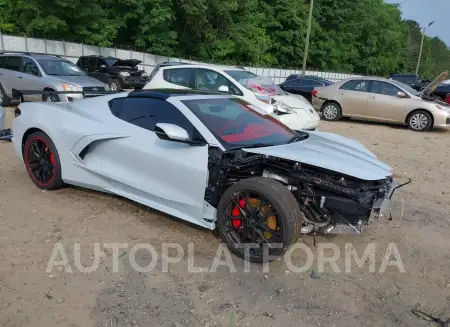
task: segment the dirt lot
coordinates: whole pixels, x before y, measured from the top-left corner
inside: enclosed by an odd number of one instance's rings
[[[118,326],[402,326],[433,326],[410,313],[412,309],[419,308],[437,317],[450,318],[450,209],[448,179],[450,132],[413,133],[404,128],[357,122],[322,123],[322,130],[334,132],[357,139],[394,167],[397,175],[410,177],[415,181],[404,188],[405,213],[399,229],[380,224],[376,225],[362,237],[337,237],[332,240],[344,253],[346,243],[351,243],[361,255],[368,244],[373,241],[376,246],[375,272],[370,272],[368,263],[361,268],[354,266],[351,272],[344,272],[345,255],[337,261],[340,272],[327,265],[324,273],[317,272],[317,262],[306,272],[298,273],[287,270],[285,261],[271,263],[269,272],[263,272],[261,266],[251,264],[249,272],[244,272],[242,261],[233,258],[237,271],[231,274],[227,267],[219,267],[216,273],[187,273],[187,257],[180,262],[169,266],[169,272],[164,273],[160,264],[151,273],[139,273],[130,268],[129,251],[136,243],[150,243],[159,251],[163,242],[181,243],[186,251],[188,242],[195,243],[195,266],[210,266],[220,242],[216,234],[200,229],[119,198],[83,190],[70,188],[54,192],[42,192],[31,183],[22,164],[13,156],[11,143],[0,143],[0,263],[0,326]],[[128,249],[120,249],[119,272],[114,273],[111,251],[106,249],[98,269],[91,273],[82,273],[75,269],[73,249],[75,243],[81,243],[82,263],[88,267],[93,261],[93,243],[128,242]],[[54,245],[59,242],[64,244],[73,273],[53,269],[51,273],[45,273]],[[384,274],[379,271],[382,260],[389,243],[395,243],[407,272],[403,273],[391,265]],[[142,266],[149,262],[150,253],[141,251],[135,254]],[[305,252],[294,252],[293,261],[300,266]],[[301,239],[316,253],[312,236]],[[317,237],[317,243],[331,242],[323,237]]]

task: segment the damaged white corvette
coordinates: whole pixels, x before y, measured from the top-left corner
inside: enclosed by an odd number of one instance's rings
[[[12,127],[14,148],[17,155],[23,162],[32,181],[41,189],[57,189],[70,184],[119,195],[208,229],[218,228],[221,236],[234,254],[254,262],[265,262],[268,254],[271,260],[281,256],[303,233],[358,234],[368,225],[371,219],[389,214],[389,198],[396,187],[391,168],[379,160],[360,143],[335,134],[320,132],[295,132],[261,110],[239,99],[230,96],[183,90],[142,90],[102,96],[69,103],[23,103],[16,109]]]

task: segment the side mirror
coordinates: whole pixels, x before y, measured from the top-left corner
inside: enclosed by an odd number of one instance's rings
[[[33,75],[38,76],[39,76],[39,72],[37,67],[32,67],[31,71]]]
[[[229,87],[224,85],[223,85],[219,87],[218,90],[220,92],[225,93],[229,93]]]
[[[400,91],[398,92],[397,93],[397,97],[402,98],[406,98],[407,97],[406,93],[405,93],[401,91]]]
[[[183,128],[177,125],[168,123],[157,123],[154,129],[154,131],[160,139],[165,140],[193,145],[205,145],[205,143],[195,141],[191,140],[187,131]]]

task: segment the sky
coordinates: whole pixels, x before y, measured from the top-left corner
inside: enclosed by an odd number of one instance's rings
[[[431,27],[426,29],[426,35],[433,37],[437,36],[443,40],[450,47],[450,0],[385,0],[385,2],[392,3],[400,3],[402,13],[404,19],[411,19],[417,21],[422,27],[427,25],[432,21],[436,21]]]

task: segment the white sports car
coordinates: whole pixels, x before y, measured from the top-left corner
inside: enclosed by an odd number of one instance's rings
[[[360,143],[334,134],[322,132],[295,132],[263,111],[240,99],[227,95],[210,94],[191,90],[142,90],[129,93],[117,93],[66,103],[22,103],[15,111],[12,127],[14,149],[18,157],[22,160],[32,181],[42,189],[57,189],[70,184],[119,195],[208,229],[218,228],[223,239],[235,254],[254,262],[264,262],[282,256],[289,246],[295,243],[301,233],[359,234],[371,220],[389,213],[389,198],[395,188],[391,168],[380,161]]]

